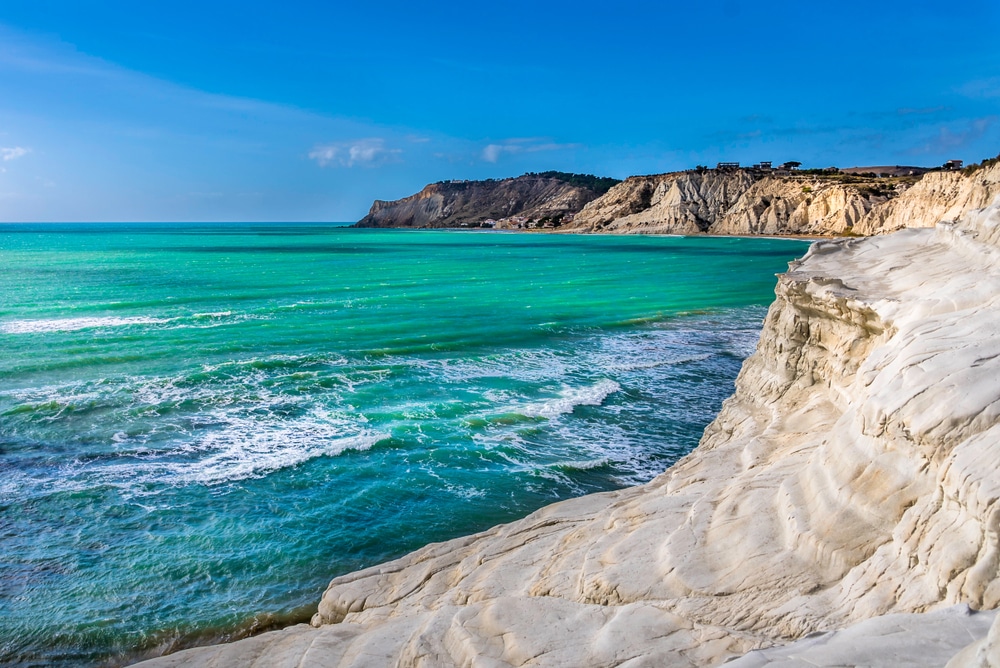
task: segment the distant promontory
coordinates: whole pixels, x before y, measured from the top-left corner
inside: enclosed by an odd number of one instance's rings
[[[499,220],[511,227],[562,223],[569,220],[587,204],[601,196],[621,181],[611,178],[550,171],[539,173],[528,173],[518,177],[477,181],[461,180],[442,181],[428,185],[417,194],[394,201],[375,201],[369,212],[355,227],[380,228],[431,228],[496,227]]]

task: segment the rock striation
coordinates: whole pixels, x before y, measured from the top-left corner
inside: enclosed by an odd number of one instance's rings
[[[932,227],[941,221],[955,222],[968,211],[985,207],[1000,193],[1000,161],[968,174],[961,172],[934,172],[926,174],[912,187],[898,197],[872,210],[855,228],[856,233],[865,235],[882,234],[909,227]]]
[[[760,177],[744,169],[730,172],[686,172],[654,176],[631,177],[613,188],[604,196],[588,204],[567,228],[580,231],[615,233],[694,234],[705,232],[757,182]]]
[[[836,175],[782,174],[748,170],[724,171],[693,171],[629,178],[586,206],[565,229],[580,232],[670,234],[767,235],[803,235],[832,236],[848,234],[866,235],[881,234],[909,227],[931,227],[941,220],[955,221],[967,211],[984,207],[1000,193],[1000,165],[993,164],[968,174],[961,171],[937,171],[918,176],[889,179]]]
[[[867,668],[898,668],[904,666],[922,666],[969,665],[965,663],[949,663],[970,650],[965,644],[970,638],[986,637],[997,616],[995,611],[976,612],[963,605],[935,612],[920,614],[892,614],[865,620],[843,630],[815,634],[785,646],[753,651],[726,664],[726,668],[814,668],[818,666],[863,666]]]
[[[806,175],[780,175],[750,170],[719,171],[707,170],[628,178],[600,198],[590,202],[567,229],[583,232],[667,234],[774,235],[804,234],[815,235],[840,234],[849,231],[871,211],[909,186],[910,181],[897,181],[890,187],[878,179],[857,177],[828,178]]]
[[[955,653],[950,665],[1000,666],[1000,624],[942,618],[956,604],[984,610],[1000,607],[1000,297],[1000,199],[989,208],[931,229],[906,229],[892,235],[818,242],[780,278],[757,350],[744,364],[734,393],[691,454],[647,485],[562,502],[479,534],[428,546],[398,560],[336,578],[324,594],[311,625],[300,625],[227,645],[189,650],[151,661],[147,666],[629,666],[709,666],[821,632],[843,629],[851,646],[880,647],[858,641],[900,632],[944,634]],[[736,665],[779,663],[793,655],[755,653]],[[909,652],[916,665],[941,665],[941,655]],[[865,665],[894,665],[885,652],[866,658]]]
[[[499,180],[471,181],[447,181],[428,185],[417,194],[395,201],[376,200],[367,215],[357,223],[355,227],[381,228],[446,228],[479,223],[491,219],[499,219],[519,216],[534,220],[558,218],[580,211],[586,203],[598,197],[614,180],[578,175],[549,172]]]

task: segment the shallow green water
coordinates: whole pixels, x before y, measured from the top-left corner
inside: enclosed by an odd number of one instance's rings
[[[19,665],[117,665],[171,647],[233,636],[250,627],[309,615],[330,577],[406,553],[424,544],[487,528],[563,498],[647,481],[691,449],[731,388],[742,359],[751,352],[778,273],[806,249],[802,242],[759,239],[656,238],[375,231],[292,225],[5,226],[0,234],[0,663]]]

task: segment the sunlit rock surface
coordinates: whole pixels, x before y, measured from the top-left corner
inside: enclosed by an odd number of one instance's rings
[[[905,228],[932,227],[942,221],[955,222],[970,210],[986,207],[1000,192],[1000,164],[993,164],[968,174],[962,171],[929,172],[918,179],[896,181],[874,178],[858,182],[800,174],[778,175],[744,170],[689,172],[630,177],[584,207],[564,230],[581,232],[664,234],[769,235],[812,235],[823,236],[883,234]]]

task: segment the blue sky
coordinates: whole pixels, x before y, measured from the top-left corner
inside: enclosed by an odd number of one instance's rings
[[[616,176],[670,171],[723,160],[798,160],[809,166],[885,164],[935,165],[955,157],[971,162],[1000,154],[1000,4],[993,0],[805,3],[732,0],[634,2],[381,3],[299,2],[4,0],[0,5],[0,221],[356,220],[366,213],[372,199],[398,199],[440,179],[501,177],[552,169]]]

